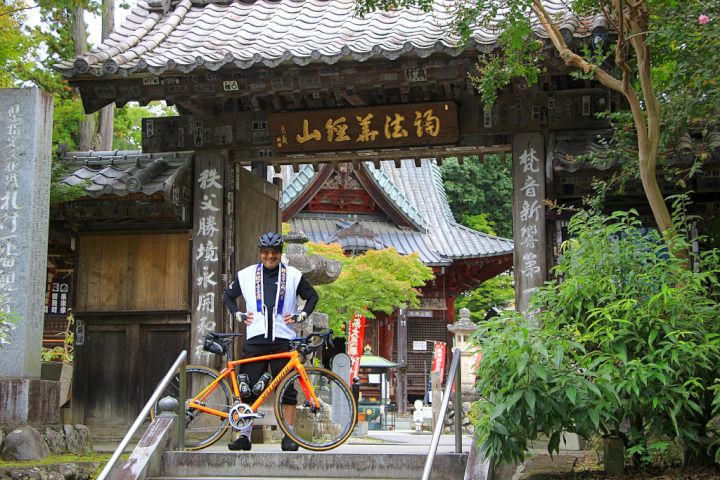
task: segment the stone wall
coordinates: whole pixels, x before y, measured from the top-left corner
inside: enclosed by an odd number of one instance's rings
[[[92,447],[89,430],[83,425],[63,425],[59,426],[36,427],[24,426],[9,430],[0,430],[0,458],[4,461],[29,461],[44,458],[50,455],[56,455],[68,453],[73,454],[84,454],[92,451]]]

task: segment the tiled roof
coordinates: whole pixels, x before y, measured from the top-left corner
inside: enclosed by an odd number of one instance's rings
[[[421,166],[417,167],[413,160],[403,160],[400,168],[396,168],[389,162],[382,162],[381,167],[396,186],[402,191],[404,195],[420,212],[430,225],[427,238],[430,245],[438,254],[448,258],[467,258],[488,257],[512,253],[514,245],[512,240],[486,234],[469,228],[455,222],[447,201],[438,165],[434,159],[422,159]],[[373,168],[369,163],[367,168]]]
[[[403,212],[413,225],[423,232],[427,230],[430,226],[422,214],[414,204],[410,202],[401,189],[393,183],[389,176],[381,169],[376,169],[371,166],[367,168],[376,184],[381,187],[381,191],[390,202],[397,206],[398,209]]]
[[[190,152],[182,152],[162,154],[143,154],[138,151],[105,151],[91,152],[71,152],[65,153],[62,158],[70,171],[59,183],[72,186],[87,183],[86,190],[89,196],[95,197],[107,194],[122,196],[134,193],[142,193],[148,195],[164,190],[167,184],[171,184],[173,178],[183,166],[188,165],[194,153]]]
[[[457,3],[449,0],[435,0],[433,13],[425,13],[417,9],[400,9],[372,12],[361,18],[354,15],[354,0],[291,0],[275,1],[139,0],[138,4],[102,45],[83,56],[57,64],[56,69],[68,77],[87,74],[96,76],[115,75],[129,76],[137,72],[147,72],[158,75],[168,71],[189,72],[199,68],[215,71],[226,65],[234,65],[244,70],[259,64],[273,68],[284,63],[304,65],[314,62],[334,64],[342,59],[361,61],[378,56],[393,60],[403,55],[413,55],[424,58],[439,51],[456,57],[463,51],[457,47],[458,38],[448,33],[452,7]],[[581,21],[568,10],[564,0],[546,0],[545,5],[552,15],[560,19],[559,28],[564,35],[579,38],[588,37],[595,28],[606,29],[604,19],[600,16],[591,23]],[[497,43],[497,31],[476,29],[465,49],[472,48],[482,51],[491,51]],[[537,24],[534,30],[539,37],[546,37],[544,30]]]
[[[316,173],[312,165],[306,164],[299,169],[298,173],[294,175],[292,179],[282,190],[281,198],[282,206],[290,205],[307,187],[312,181]]]
[[[443,258],[426,243],[426,235],[410,229],[398,227],[391,222],[383,219],[362,218],[357,221],[360,225],[376,234],[374,241],[361,237],[344,237],[341,242],[342,248],[363,250],[371,248],[385,248],[394,247],[401,255],[408,255],[417,251],[422,262],[430,266],[441,266],[450,264],[451,260]],[[342,217],[326,216],[301,213],[292,218],[289,222],[293,229],[303,231],[314,243],[336,243],[339,231],[345,229],[347,224],[347,219]]]
[[[431,265],[447,264],[451,259],[470,258],[480,258],[511,254],[514,248],[512,240],[490,235],[470,229],[455,222],[447,201],[438,166],[434,160],[424,158],[418,167],[413,160],[402,160],[400,168],[395,168],[393,162],[385,162],[381,169],[375,169],[369,161],[361,165],[368,171],[372,180],[388,200],[398,208],[413,212],[422,219],[427,229],[398,228],[389,218],[378,219],[376,215],[365,217],[361,215],[352,218],[364,227],[377,234],[376,240],[388,247],[393,246],[404,255],[418,250],[424,263]],[[340,215],[302,212],[288,221],[294,228],[305,232],[314,242],[333,243],[338,232],[348,226],[341,221],[348,219]],[[283,193],[284,208],[288,208],[300,192],[311,183],[315,174],[312,168],[302,168],[294,178],[290,178],[284,190],[289,192],[287,196]],[[367,239],[357,239],[358,248],[363,241],[370,249]],[[396,203],[398,198],[403,200],[401,204]]]

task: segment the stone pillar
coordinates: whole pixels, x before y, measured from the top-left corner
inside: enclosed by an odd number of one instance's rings
[[[454,334],[454,346],[453,350],[458,347],[461,351],[461,385],[463,394],[470,394],[475,380],[474,365],[474,354],[476,353],[471,351],[467,343],[469,336],[479,327],[470,320],[470,310],[464,307],[460,311],[460,319],[454,323],[447,326],[448,330]]]
[[[529,311],[529,302],[534,292],[543,285],[546,278],[546,262],[545,213],[545,168],[544,137],[538,133],[527,133],[514,136],[512,145],[513,167],[513,229],[515,250],[514,259],[516,310],[526,316],[528,320],[534,323],[536,312]]]
[[[0,346],[0,423],[7,425],[50,421],[55,420],[45,407],[49,405],[56,411],[59,392],[57,383],[40,381],[42,338],[43,334],[51,161],[52,119],[53,97],[36,89],[0,89],[0,173],[0,287],[0,311],[17,314],[17,324],[13,326],[6,324],[0,325],[7,335]]]
[[[192,270],[192,320],[191,339],[192,345],[187,363],[194,364],[208,365],[217,360],[217,356],[203,350],[203,340],[208,331],[221,330],[224,307],[222,301],[223,286],[222,277],[222,243],[224,198],[223,191],[225,167],[227,160],[227,152],[223,151],[196,152],[195,159],[193,217]]]

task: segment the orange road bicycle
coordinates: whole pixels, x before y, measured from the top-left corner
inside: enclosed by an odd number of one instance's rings
[[[254,420],[265,415],[257,410],[277,387],[274,409],[278,424],[283,432],[304,448],[316,451],[329,450],[342,444],[352,434],[357,418],[357,404],[349,387],[338,375],[324,368],[303,366],[305,359],[314,357],[315,352],[325,344],[332,345],[332,329],[319,333],[312,333],[306,337],[290,340],[291,351],[238,360],[232,360],[232,342],[242,334],[210,332],[206,339],[206,350],[226,356],[226,367],[220,372],[204,366],[186,366],[185,449],[200,449],[211,445],[221,438],[229,427],[239,430],[252,424]],[[234,366],[270,359],[288,358],[288,363],[269,383],[251,406],[242,402]],[[283,405],[290,405],[297,404],[294,428],[290,430],[283,411]],[[171,396],[177,399],[179,390],[179,379],[177,375],[160,398]],[[152,412],[153,417],[158,413],[156,405]],[[298,393],[292,396],[293,389]]]

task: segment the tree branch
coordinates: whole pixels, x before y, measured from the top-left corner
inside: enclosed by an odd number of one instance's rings
[[[622,91],[622,84],[608,73],[597,66],[591,64],[579,55],[573,52],[566,44],[559,30],[542,4],[542,0],[533,0],[532,8],[549,37],[559,52],[561,57],[567,66],[576,68],[587,74],[592,72],[595,78],[602,84],[610,88],[618,91]]]

